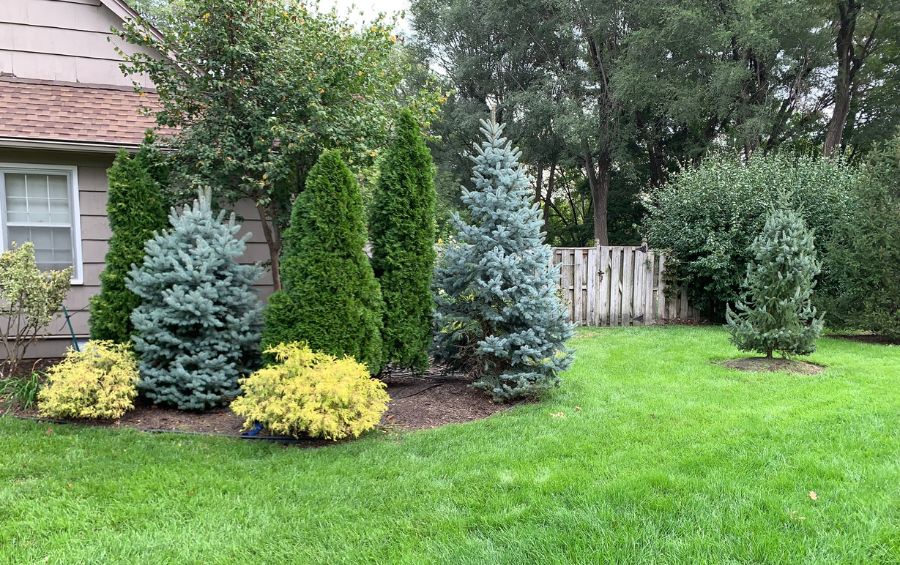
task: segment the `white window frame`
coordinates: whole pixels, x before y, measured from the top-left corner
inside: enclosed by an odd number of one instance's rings
[[[83,285],[83,269],[82,242],[80,226],[81,222],[77,166],[21,163],[10,163],[0,162],[0,250],[6,250],[9,242],[6,241],[7,235],[7,212],[5,178],[5,173],[38,174],[49,174],[64,175],[68,178],[69,200],[71,217],[71,226],[55,226],[58,227],[71,227],[73,256],[73,273],[71,281],[71,285]],[[52,223],[46,227],[55,227]]]

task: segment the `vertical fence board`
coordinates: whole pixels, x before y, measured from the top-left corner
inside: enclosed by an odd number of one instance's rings
[[[587,309],[586,316],[586,325],[597,325],[596,307],[597,281],[598,277],[597,268],[597,248],[588,248],[587,253],[586,288]]]
[[[598,321],[598,325],[608,325],[610,320],[609,315],[610,293],[610,256],[608,247],[597,246],[599,256],[600,272],[598,284],[599,299],[598,304],[599,312]]]
[[[620,247],[612,247],[611,251],[610,276],[610,302],[609,325],[614,326],[620,325],[621,315],[621,273],[622,251]]]
[[[577,249],[573,251],[573,311],[574,313],[573,322],[579,325],[583,325],[585,321],[583,315],[583,253],[581,249]]]

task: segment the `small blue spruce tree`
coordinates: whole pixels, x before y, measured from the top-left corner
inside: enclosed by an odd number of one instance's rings
[[[551,265],[551,249],[543,241],[541,216],[536,205],[531,202],[528,182],[518,162],[519,153],[502,135],[503,127],[496,123],[483,121],[481,131],[486,139],[474,149],[473,190],[463,189],[462,200],[469,212],[469,224],[455,215],[456,237],[444,250],[435,273],[436,327],[435,358],[476,374],[476,387],[488,392],[499,402],[538,394],[559,384],[559,373],[569,366],[572,356],[564,344],[573,332],[557,293],[558,272]]]
[[[253,369],[258,362],[261,305],[252,285],[261,274],[261,268],[255,265],[241,265],[237,260],[244,253],[246,237],[239,239],[235,236],[240,228],[233,215],[224,222],[224,211],[214,215],[208,191],[179,213],[173,210],[169,218],[172,227],[147,242],[143,264],[132,267],[127,287],[139,297],[140,303],[131,316],[135,331],[133,339],[140,360],[140,391],[154,403],[173,406],[187,410],[202,410],[226,403],[239,393],[238,378]]]
[[[741,350],[764,353],[771,359],[775,350],[785,355],[808,355],[816,350],[815,342],[823,328],[823,320],[811,303],[816,277],[820,271],[820,265],[816,258],[812,231],[807,229],[803,220],[795,211],[775,210],[768,215],[764,227],[751,246],[753,257],[748,267],[744,285],[745,291],[742,299],[736,303],[736,312],[729,307],[726,311],[727,326],[734,344]]]

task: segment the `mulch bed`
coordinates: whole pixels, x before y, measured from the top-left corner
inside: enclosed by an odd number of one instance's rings
[[[469,380],[460,375],[448,374],[436,368],[419,375],[403,371],[393,371],[383,376],[391,399],[388,410],[383,417],[379,428],[385,430],[418,430],[481,419],[507,409],[510,405],[495,404],[484,392],[471,388]],[[138,401],[135,408],[116,421],[69,420],[53,422],[113,428],[130,428],[152,432],[177,432],[233,436],[239,436],[242,431],[243,420],[225,407],[201,413],[187,412],[145,404]],[[9,412],[16,417],[42,420],[36,410],[13,409]],[[294,443],[311,446],[325,445],[333,442],[318,440],[299,440]]]
[[[788,372],[809,375],[818,374],[825,370],[825,367],[804,361],[790,359],[757,357],[755,358],[747,358],[735,359],[722,362],[721,364],[729,368],[743,371],[754,372]]]

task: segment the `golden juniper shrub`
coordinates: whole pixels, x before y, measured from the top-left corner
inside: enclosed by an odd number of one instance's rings
[[[257,421],[273,433],[297,437],[304,435],[336,440],[348,437],[356,437],[377,425],[386,409],[389,399],[384,383],[371,378],[366,366],[349,357],[339,359],[327,354],[312,351],[306,344],[294,342],[275,346],[265,352],[275,356],[277,363],[264,367],[241,381],[243,393],[231,405],[233,411],[246,420],[244,429],[249,429]]]
[[[65,359],[48,370],[48,380],[38,397],[38,407],[41,415],[49,417],[104,419],[116,419],[132,408],[137,392],[136,387],[139,377],[136,359],[129,345],[107,341],[91,340],[79,352],[69,347]]]

